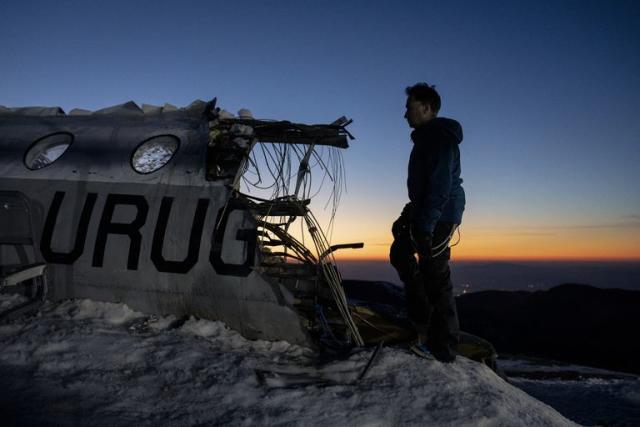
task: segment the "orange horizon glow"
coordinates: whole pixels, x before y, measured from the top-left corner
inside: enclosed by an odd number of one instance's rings
[[[472,217],[460,226],[459,233],[454,234],[451,261],[460,261],[565,262],[640,262],[640,221],[632,221],[619,223],[584,219],[580,221],[563,218],[541,218],[529,221],[523,218],[505,218],[501,217],[489,219]],[[360,249],[342,249],[333,253],[337,261],[377,261],[388,262],[389,249],[393,240],[390,229],[395,215],[384,211],[365,215],[348,211],[336,225],[331,236],[331,244],[340,244],[356,242],[364,242],[364,247]]]
[[[640,262],[640,236],[637,231],[623,230],[568,230],[539,235],[497,230],[491,233],[467,230],[460,243],[452,248],[452,261],[540,261],[587,262],[603,261],[614,262]],[[364,248],[357,250],[341,250],[335,253],[335,258],[340,261],[388,261],[388,255],[391,242],[381,236],[375,236],[370,239],[370,244],[364,239]],[[357,239],[347,239],[345,235],[344,241],[354,241]]]

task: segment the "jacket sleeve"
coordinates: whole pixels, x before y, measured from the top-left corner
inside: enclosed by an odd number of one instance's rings
[[[442,141],[431,146],[424,158],[425,178],[423,194],[420,200],[420,204],[414,210],[413,224],[432,236],[436,225],[449,198],[452,182],[452,171],[454,163],[454,157],[455,143],[448,141]]]

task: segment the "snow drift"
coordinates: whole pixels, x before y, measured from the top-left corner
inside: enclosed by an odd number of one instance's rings
[[[368,426],[407,425],[497,426],[501,425],[554,426],[575,425],[553,409],[505,382],[484,365],[462,358],[449,365],[417,358],[400,348],[385,348],[365,379],[354,385],[348,385],[357,376],[370,354],[370,350],[357,352],[342,360],[314,367],[315,356],[309,349],[284,342],[249,341],[220,322],[152,316],[133,311],[125,305],[77,300],[46,304],[37,316],[0,325],[0,371],[3,386],[0,390],[0,404],[3,425],[264,425],[364,425]],[[276,382],[259,383],[255,371],[261,369],[311,373],[332,379],[332,383],[287,387]],[[21,297],[0,295],[0,306],[6,307],[19,302]]]

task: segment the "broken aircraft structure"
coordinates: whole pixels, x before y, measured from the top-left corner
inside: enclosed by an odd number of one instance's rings
[[[126,104],[94,112],[74,111],[67,115],[57,108],[27,108],[0,111],[1,230],[0,263],[6,271],[25,265],[45,264],[50,299],[83,298],[126,303],[134,309],[161,314],[191,315],[222,320],[249,338],[282,339],[295,343],[310,343],[320,308],[329,325],[356,344],[364,343],[350,314],[330,246],[308,207],[309,166],[312,161],[328,167],[318,153],[319,147],[346,148],[348,135],[345,118],[329,125],[310,125],[232,117],[216,108],[215,103],[195,102],[183,109]],[[264,199],[240,192],[241,182],[251,172],[264,175],[257,154],[264,156],[271,175],[272,198]],[[309,249],[289,231],[296,220],[303,220],[313,244]],[[292,158],[300,162],[296,171],[291,169]],[[259,144],[270,145],[259,153],[254,147]],[[255,183],[258,187],[266,181],[261,177]]]

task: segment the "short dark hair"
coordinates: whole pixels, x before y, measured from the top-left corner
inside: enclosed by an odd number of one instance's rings
[[[435,89],[435,85],[430,85],[425,82],[419,82],[412,86],[407,87],[405,90],[407,96],[412,97],[416,100],[425,104],[429,105],[434,113],[438,113],[441,107],[441,99],[438,93]]]

